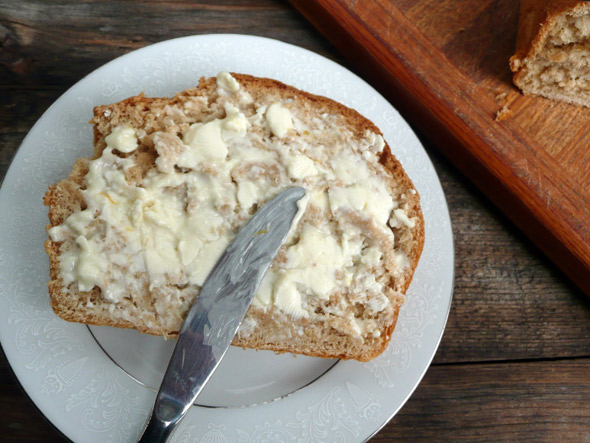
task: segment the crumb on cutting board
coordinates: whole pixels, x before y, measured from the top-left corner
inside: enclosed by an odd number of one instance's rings
[[[504,92],[497,94],[495,97],[496,101],[501,101],[507,98],[507,93],[505,92]]]
[[[512,115],[512,110],[507,106],[509,105],[505,105],[499,110],[498,110],[495,116],[495,120],[498,122],[502,121],[511,117]]]

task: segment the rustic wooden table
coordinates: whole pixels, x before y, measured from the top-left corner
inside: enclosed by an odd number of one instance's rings
[[[590,441],[590,302],[478,192],[425,140],[425,144],[442,182],[451,212],[456,251],[456,273],[454,299],[446,331],[433,364],[413,396],[394,419],[372,441],[407,440],[446,440],[465,439],[502,440]],[[348,63],[292,6],[279,0],[169,1],[104,1],[0,0],[0,180],[4,175],[14,153],[34,123],[56,98],[83,76],[117,56],[155,42],[186,35],[212,33],[246,33],[274,38],[310,49],[348,67]],[[20,388],[4,356],[0,356],[0,434],[3,440],[41,441],[62,441],[66,439],[44,419]]]

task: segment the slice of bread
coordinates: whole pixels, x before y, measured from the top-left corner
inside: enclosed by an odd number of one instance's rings
[[[289,186],[303,186],[307,191],[300,218],[277,255],[233,343],[238,346],[332,358],[371,360],[386,349],[424,244],[424,222],[417,192],[374,124],[355,111],[325,97],[309,94],[274,80],[246,75],[222,73],[216,78],[201,79],[198,86],[168,98],[151,98],[141,95],[94,109],[94,158],[78,160],[68,178],[50,187],[43,202],[49,207],[50,235],[45,247],[51,261],[49,289],[53,310],[66,321],[131,328],[154,335],[176,336],[202,282],[225,246],[261,205]]]
[[[510,68],[514,72],[513,81],[525,94],[538,95],[551,99],[584,106],[590,106],[590,33],[590,3],[586,1],[566,0],[521,0],[521,6],[516,51],[510,60]]]

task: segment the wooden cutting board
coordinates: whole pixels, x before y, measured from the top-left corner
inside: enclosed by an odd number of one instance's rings
[[[510,0],[292,0],[293,4],[341,51],[346,55],[359,71],[397,107],[404,116],[439,148],[470,178],[586,293],[590,295],[590,110],[541,98],[523,96],[512,84],[508,60],[514,51],[518,22],[519,1]]]

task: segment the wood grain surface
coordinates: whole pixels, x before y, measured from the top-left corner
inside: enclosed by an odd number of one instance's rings
[[[590,302],[500,211],[423,137],[427,134],[417,129],[438,172],[450,207],[456,251],[456,275],[453,305],[441,346],[421,385],[395,418],[374,437],[373,441],[522,440],[555,441],[590,441]],[[308,48],[352,69],[357,70],[289,4],[278,0],[204,2],[154,1],[140,3],[132,1],[0,1],[0,179],[4,176],[12,156],[28,131],[50,104],[82,77],[113,58],[151,43],[185,35],[221,32],[244,33],[267,36]],[[64,437],[47,422],[22,391],[4,357],[0,357],[0,441],[65,441]],[[409,7],[417,3],[407,0],[404,4]]]
[[[380,0],[369,2],[350,0],[292,0],[294,4],[367,76],[380,85],[383,92],[457,165],[567,274],[590,296],[590,151],[587,146],[590,116],[590,109],[524,96],[512,85],[507,61],[514,50],[518,19],[518,2],[511,0]],[[508,118],[497,118],[503,108]]]

